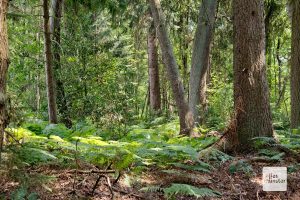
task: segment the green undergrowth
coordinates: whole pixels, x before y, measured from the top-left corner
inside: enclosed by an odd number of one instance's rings
[[[163,168],[189,160],[196,164],[200,162],[198,151],[210,144],[216,141],[216,137],[209,137],[191,138],[178,135],[179,126],[176,121],[167,124],[157,125],[147,129],[143,127],[133,126],[129,132],[124,136],[117,140],[110,140],[106,134],[91,126],[76,125],[73,129],[68,129],[64,126],[60,124],[56,125],[52,124],[48,125],[43,122],[27,124],[17,129],[11,128],[7,130],[23,145],[11,145],[10,148],[22,162],[29,166],[33,165],[44,164],[50,162],[56,162],[71,163],[76,157],[100,167],[104,167],[111,164],[114,169],[121,170],[128,168],[157,166]]]
[[[221,195],[222,194],[218,192],[210,189],[208,188],[199,188],[191,185],[185,184],[173,184],[169,187],[164,188],[160,186],[150,186],[139,189],[144,192],[151,192],[149,193],[158,192],[162,193],[169,199],[173,199],[171,198],[178,194],[181,195],[186,195],[193,196],[197,198],[212,197],[220,197]]]
[[[198,152],[218,139],[214,137],[207,137],[203,135],[199,138],[194,138],[184,137],[179,135],[179,125],[177,121],[160,124],[160,120],[156,120],[151,123],[151,128],[147,125],[143,124],[130,127],[128,133],[119,136],[118,139],[113,139],[108,133],[88,124],[82,123],[78,123],[71,130],[60,124],[56,125],[43,122],[28,123],[18,128],[9,128],[6,130],[15,137],[10,139],[10,144],[6,146],[5,152],[8,156],[3,162],[7,164],[9,169],[16,169],[19,173],[15,173],[14,178],[23,183],[22,185],[27,185],[28,180],[20,180],[21,174],[20,170],[28,168],[34,168],[42,166],[57,166],[61,169],[66,168],[76,168],[79,160],[84,163],[89,163],[94,165],[101,169],[105,169],[108,166],[118,172],[130,172],[137,175],[146,170],[153,168],[161,170],[176,170],[195,171],[203,173],[209,173],[213,168],[210,164],[203,162]],[[21,187],[14,194],[20,194],[27,198],[29,194],[27,188]],[[205,194],[212,195],[209,190],[198,189],[193,188],[198,196]],[[166,191],[167,196],[174,196],[172,188]],[[182,191],[183,194],[190,194],[186,191]]]
[[[104,169],[109,166],[118,172],[129,171],[137,174],[151,168],[159,169],[168,172],[176,170],[187,171],[193,171],[203,173],[210,173],[214,168],[233,158],[222,152],[215,150],[207,152],[204,148],[218,140],[216,137],[203,135],[198,138],[191,138],[178,135],[179,129],[178,121],[165,122],[161,124],[159,119],[145,126],[145,124],[130,126],[128,132],[117,137],[111,137],[108,132],[103,131],[91,125],[84,123],[78,123],[71,130],[60,124],[55,125],[42,122],[28,123],[18,128],[8,128],[7,131],[13,135],[15,139],[9,138],[10,142],[5,149],[6,158],[4,157],[2,163],[6,163],[9,169],[25,169],[29,167],[37,167],[45,165],[54,165],[60,168],[77,168],[77,160],[95,165],[99,168]],[[188,195],[192,193],[197,197],[214,195],[217,196],[220,194],[204,189],[186,185],[182,186],[178,185],[173,185],[168,188],[161,189],[165,195],[169,197],[180,193]],[[265,158],[276,161],[281,161],[285,155],[281,152],[265,147],[273,144],[275,140],[268,138],[255,138],[254,140],[256,145],[259,150],[258,155]],[[297,131],[290,132],[283,130],[277,132],[276,138],[285,146],[296,151],[300,149],[300,138]],[[242,171],[245,173],[252,173],[252,168],[243,162],[238,162],[230,167],[231,173]],[[300,166],[291,166],[290,170],[296,170]],[[181,189],[177,192],[173,189],[177,187]]]

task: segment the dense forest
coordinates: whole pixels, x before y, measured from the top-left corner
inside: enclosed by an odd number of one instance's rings
[[[300,199],[300,0],[71,0],[0,0],[0,199],[26,200],[47,199],[222,199],[258,199]],[[263,174],[264,167],[279,167],[287,169],[287,190],[265,189],[266,180]]]

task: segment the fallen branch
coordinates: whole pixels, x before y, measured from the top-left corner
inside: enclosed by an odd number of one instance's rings
[[[75,169],[67,171],[67,173],[76,173],[76,172],[80,174],[89,174],[93,173],[104,174],[114,173],[117,171],[113,170],[78,170]]]

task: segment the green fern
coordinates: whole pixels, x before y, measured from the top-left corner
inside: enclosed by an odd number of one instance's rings
[[[196,165],[188,165],[180,163],[171,163],[171,165],[172,165],[179,168],[187,170],[196,171],[205,172],[209,173],[210,172],[210,168],[212,168],[208,165],[209,166],[200,164]]]
[[[285,153],[283,152],[281,153],[280,153],[271,157],[270,160],[275,161],[282,161],[282,160],[285,155]]]
[[[33,165],[41,163],[44,163],[55,160],[58,158],[49,152],[39,148],[35,148],[30,146],[24,146],[22,147],[14,147],[16,148],[11,150],[15,153],[15,154],[17,157],[17,159],[19,159],[25,163],[30,164],[28,165]]]
[[[252,167],[249,163],[244,160],[238,160],[240,161],[236,161],[230,164],[229,168],[229,172],[232,174],[236,173],[237,172],[242,172],[249,176],[251,176],[253,172],[253,168]]]
[[[255,143],[253,143],[255,148],[258,149],[260,149],[267,146],[271,146],[277,143],[275,139],[271,137],[254,137],[253,139],[252,137],[252,141]]]
[[[141,188],[140,191],[150,193],[163,192],[164,190],[165,189],[160,186],[153,185],[155,186],[150,186]]]
[[[229,160],[232,160],[233,158],[233,157],[227,154],[216,149],[211,149],[209,148],[202,151],[201,150],[199,154],[199,158],[200,158],[205,161],[214,161],[218,163],[218,164],[223,163]]]
[[[221,195],[222,194],[218,192],[207,188],[199,188],[191,185],[185,184],[172,184],[170,187],[166,188],[163,190],[166,197],[167,196],[169,198],[175,195],[184,195],[193,196],[197,198],[212,197],[220,197]]]

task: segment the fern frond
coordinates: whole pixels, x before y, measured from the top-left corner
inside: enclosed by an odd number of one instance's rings
[[[199,164],[197,165],[188,165],[180,163],[170,163],[174,166],[182,169],[194,171],[207,172],[209,173],[210,171],[210,167],[208,167],[204,165]]]
[[[161,186],[155,185],[152,186],[144,187],[140,189],[140,191],[145,192],[153,193],[158,192],[163,192],[164,190]]]
[[[165,196],[170,197],[174,195],[186,195],[193,196],[197,198],[210,197],[220,197],[221,195],[222,194],[218,192],[210,189],[208,188],[199,188],[191,185],[185,184],[173,184],[169,187],[164,189],[164,192]]]

